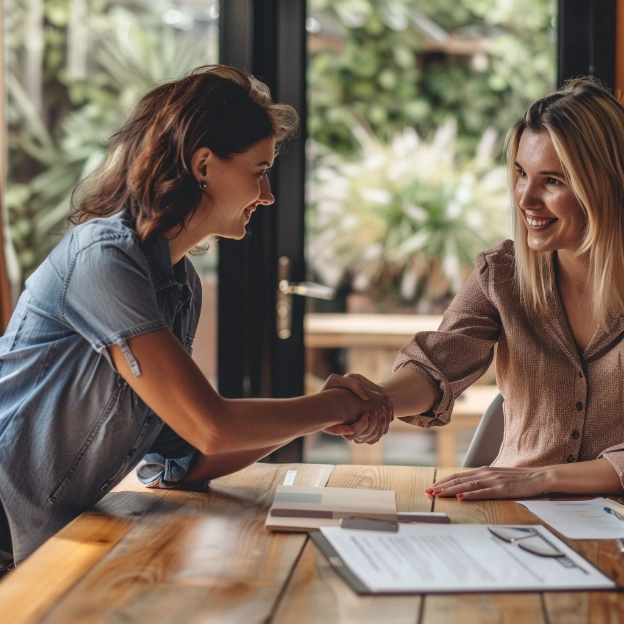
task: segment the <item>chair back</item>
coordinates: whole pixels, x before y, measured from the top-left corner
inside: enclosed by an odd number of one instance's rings
[[[488,407],[481,419],[469,447],[462,465],[462,467],[478,467],[490,465],[498,455],[503,440],[504,430],[504,413],[503,408],[504,400],[503,396],[499,393]]]

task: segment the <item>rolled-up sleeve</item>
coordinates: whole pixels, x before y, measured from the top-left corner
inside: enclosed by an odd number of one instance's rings
[[[624,487],[624,443],[622,443],[608,448],[601,452],[597,458],[598,459],[603,458],[610,462],[620,479],[623,489]]]
[[[183,481],[196,459],[199,451],[165,424],[149,451],[137,466],[136,470],[139,481],[147,487],[153,488],[197,490],[201,491],[206,490],[210,482],[205,480],[194,482]]]
[[[444,314],[439,330],[418,333],[400,350],[394,365],[394,371],[404,367],[410,368],[420,373],[428,380],[435,392],[435,404],[430,412],[400,418],[406,422],[426,428],[449,423],[455,399],[468,387],[484,374],[492,360],[494,347],[501,334],[500,316],[489,295],[489,271],[485,254],[480,254],[475,261],[475,268]]]

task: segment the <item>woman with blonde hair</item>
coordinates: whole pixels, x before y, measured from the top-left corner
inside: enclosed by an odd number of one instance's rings
[[[586,493],[623,492],[624,477],[624,108],[599,82],[589,77],[568,81],[560,90],[534,103],[508,133],[506,151],[513,202],[514,242],[508,241],[476,257],[474,271],[446,311],[438,331],[418,333],[399,353],[393,375],[379,386],[355,375],[365,387],[386,391],[394,404],[395,415],[423,428],[448,424],[455,399],[487,370],[497,344],[497,381],[505,402],[505,432],[500,452],[491,466],[452,475],[429,486],[429,494],[466,500],[527,497],[549,492]]]
[[[352,381],[351,390],[333,389],[306,398],[226,400],[213,389],[190,357],[201,305],[199,278],[185,255],[211,235],[241,240],[254,210],[274,203],[268,177],[279,143],[294,134],[298,117],[291,107],[273,103],[266,85],[232,67],[214,66],[197,70],[180,80],[162,85],[145,95],[112,143],[102,167],[78,187],[73,199],[75,225],[28,280],[0,346],[0,565],[22,560],[40,544],[97,501],[139,464],[138,476],[146,486],[204,488],[209,479],[238,470],[298,436],[326,428],[371,443],[386,431],[393,412],[386,397],[362,390]]]

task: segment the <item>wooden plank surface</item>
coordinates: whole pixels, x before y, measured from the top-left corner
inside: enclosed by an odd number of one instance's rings
[[[38,622],[54,623],[143,622],[185,622],[242,621],[246,624],[265,621],[303,546],[306,536],[294,534],[272,535],[264,529],[265,516],[273,497],[276,485],[283,482],[287,469],[297,469],[297,485],[325,485],[334,466],[256,464],[244,470],[214,481],[208,494],[167,490],[150,513],[139,518],[112,550],[92,567],[77,584],[50,608]],[[73,566],[71,559],[64,559],[58,567]]]
[[[164,497],[166,490],[150,490],[141,485],[132,474],[122,481],[115,490],[90,511],[82,515],[39,548],[35,553],[8,575],[0,584],[0,604],[2,608],[1,621],[16,624],[26,624],[35,621],[71,588],[127,534],[133,526]]]
[[[338,577],[323,556],[305,534],[268,534],[263,521],[276,489],[290,468],[298,470],[295,484],[396,490],[399,511],[444,511],[459,523],[501,523],[536,524],[540,519],[513,501],[460,502],[455,499],[432,499],[423,492],[435,479],[462,470],[385,466],[256,465],[213,482],[210,493],[200,493],[144,489],[132,474],[98,505],[60,532],[0,583],[1,622],[18,623],[101,623],[114,624],[147,622],[160,624],[214,622],[291,624],[377,623],[420,624],[519,622],[558,624],[610,623],[624,621],[624,594],[615,592],[531,593],[406,596],[358,596]],[[624,584],[624,558],[613,541],[566,541],[609,576]]]
[[[286,589],[271,624],[289,624],[295,621],[302,624],[367,623],[401,624],[417,622],[422,598],[418,596],[383,597],[379,596],[357,596],[333,570],[325,557],[312,542],[308,541]],[[432,501],[423,491],[433,478],[435,469],[392,466],[350,466],[337,466],[328,484],[329,487],[340,487],[395,490],[398,511],[431,511]]]

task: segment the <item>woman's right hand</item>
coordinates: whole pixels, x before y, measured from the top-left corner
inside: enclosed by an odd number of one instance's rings
[[[328,378],[321,391],[339,388],[349,390],[359,398],[367,402],[366,411],[362,413],[358,420],[350,424],[335,425],[324,430],[325,432],[335,435],[340,435],[357,443],[366,443],[371,444],[375,443],[388,432],[390,422],[394,419],[393,403],[383,388],[359,374],[349,374],[344,376],[333,374]]]

